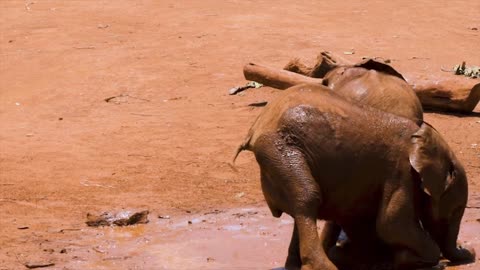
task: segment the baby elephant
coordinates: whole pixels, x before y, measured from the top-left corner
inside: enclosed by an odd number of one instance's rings
[[[295,222],[286,265],[287,269],[313,269],[332,270],[337,268],[329,259],[317,233],[316,219],[333,221],[344,229],[353,242],[359,243],[359,239],[377,238],[393,250],[395,268],[400,269],[413,269],[434,266],[438,263],[441,251],[447,258],[474,258],[473,252],[456,246],[460,223],[467,201],[467,181],[464,169],[440,135],[428,124],[423,123],[420,127],[413,121],[368,107],[359,107],[344,100],[326,87],[309,85],[299,85],[286,90],[278,99],[268,105],[252,126],[245,141],[239,148],[237,154],[243,150],[253,151],[261,170],[261,184],[264,196],[273,216],[278,217],[284,212],[292,216]]]

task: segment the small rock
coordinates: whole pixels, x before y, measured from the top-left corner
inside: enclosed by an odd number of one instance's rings
[[[67,250],[64,248],[60,250],[60,253],[65,254],[67,253]]]
[[[248,104],[248,106],[255,107],[262,107],[266,106],[268,102],[266,101],[262,101],[260,102],[256,102]]]
[[[30,269],[41,268],[53,266],[56,264],[52,263],[26,263],[25,266],[26,267]]]
[[[116,215],[106,212],[98,216],[93,214],[87,213],[87,219],[86,224],[91,227],[106,226],[114,225],[121,226],[125,226],[137,224],[145,224],[149,222],[148,218],[149,210],[144,210],[146,211],[137,212],[130,215],[125,216],[125,213],[121,213]]]
[[[147,210],[145,211],[143,211],[135,213],[129,217],[127,218],[119,219],[114,221],[113,224],[117,225],[118,226],[125,226],[137,224],[145,224],[149,222],[148,217],[149,211]]]
[[[237,193],[235,196],[235,198],[241,198],[246,194],[243,192],[239,192],[241,193]]]
[[[211,257],[207,257],[206,261],[207,259],[207,262],[211,262],[215,261],[215,259]]]
[[[188,223],[190,225],[194,224],[193,223],[193,222],[189,220]]]
[[[18,227],[17,229],[21,230],[25,230],[30,228],[27,226],[21,226],[23,227]]]
[[[170,216],[168,215],[159,215],[158,218],[161,219],[170,219]]]
[[[88,213],[87,214],[87,219],[86,224],[91,227],[106,226],[108,226],[112,224],[112,215],[106,212],[98,216]]]
[[[110,26],[107,24],[99,24],[98,23],[97,28],[102,29],[108,28]]]
[[[61,117],[57,119],[60,121],[64,119]]]
[[[213,214],[219,214],[224,212],[224,211],[216,209],[212,210],[214,211],[205,212],[204,215]]]
[[[247,211],[249,212],[239,213],[235,213],[231,215],[234,216],[238,218],[246,217],[248,215],[254,215],[258,214],[258,211]]]

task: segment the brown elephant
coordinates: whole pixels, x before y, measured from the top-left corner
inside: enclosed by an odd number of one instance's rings
[[[367,59],[357,64],[341,65],[335,64],[330,61],[323,61],[318,65],[313,68],[308,68],[296,60],[289,63],[284,69],[307,76],[317,78],[322,78],[322,84],[328,87],[347,100],[355,104],[367,105],[372,107],[417,121],[423,120],[423,111],[421,103],[414,91],[401,74],[388,64],[371,59]]]
[[[345,66],[332,66],[330,70],[323,76],[323,84],[331,89],[336,93],[352,103],[370,106],[383,111],[408,118],[420,125],[423,119],[423,112],[421,104],[415,93],[405,80],[402,75],[390,66],[386,64],[370,59],[357,64]],[[373,259],[381,258],[385,253],[385,248],[379,242],[370,249],[365,249],[364,241],[374,242],[376,235],[366,235],[364,229],[358,228],[358,236],[355,236],[355,232],[352,227],[349,234],[350,238],[360,238],[358,245],[351,241],[346,242],[350,245],[350,256],[342,255],[347,259],[343,261],[350,262],[355,261],[355,265],[359,263],[355,260],[351,260],[352,257],[361,257],[364,261],[368,261],[370,255],[376,251],[380,255],[371,257]],[[333,248],[337,253],[342,251],[335,244],[336,237],[339,235],[340,227],[329,221],[322,234],[322,241],[326,250]],[[431,235],[440,234],[435,232],[436,228],[443,226],[449,226],[439,220],[435,221],[423,219],[422,223],[435,224],[430,226],[424,225]],[[450,256],[443,255],[454,262],[458,262],[471,259],[467,253],[453,255],[450,251]],[[340,265],[344,263],[335,252],[330,252],[331,257],[336,257],[336,263]],[[429,200],[426,200],[422,208],[428,208]],[[443,211],[450,214],[450,209],[439,208]],[[463,197],[467,194],[459,194],[455,193],[455,195]],[[352,254],[352,250],[362,255]],[[347,264],[348,269],[353,267]],[[447,231],[444,227],[443,232]]]
[[[355,65],[345,66],[338,66],[329,71],[323,78],[323,84],[348,101],[354,104],[368,105],[377,109],[388,112],[411,119],[420,123],[423,119],[423,110],[419,99],[411,87],[405,80],[402,75],[390,66],[386,64],[370,59]]]
[[[239,148],[237,154],[243,150],[253,151],[261,170],[261,185],[267,203],[273,215],[278,218],[283,212],[293,216],[295,223],[286,266],[307,269],[338,269],[327,257],[324,247],[331,243],[320,243],[315,220],[320,219],[332,221],[342,227],[353,242],[359,243],[363,237],[356,228],[364,228],[364,236],[377,238],[394,250],[394,263],[397,269],[411,269],[437,265],[441,252],[448,258],[473,258],[474,252],[457,247],[456,242],[460,224],[466,204],[468,187],[464,169],[443,139],[432,127],[425,123],[419,127],[416,122],[366,106],[354,106],[324,86],[300,85],[287,90],[277,100],[268,105],[253,125],[245,141]],[[431,232],[432,237],[424,231],[422,225]],[[420,211],[424,206],[429,206],[425,211]]]

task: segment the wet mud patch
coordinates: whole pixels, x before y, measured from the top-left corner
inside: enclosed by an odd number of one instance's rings
[[[74,239],[66,248],[67,255],[69,259],[55,260],[55,256],[59,257],[59,253],[53,253],[51,260],[55,262],[55,267],[64,267],[68,269],[113,269],[117,268],[140,269],[148,268],[163,269],[282,269],[285,260],[293,226],[293,219],[285,214],[279,218],[273,218],[267,207],[251,207],[247,208],[226,209],[209,211],[201,213],[174,213],[151,215],[149,223],[122,227],[117,226],[99,227],[85,227],[69,236]],[[480,229],[480,210],[467,208],[459,239],[460,243],[473,246],[476,250],[480,250],[480,237],[478,233]],[[447,267],[447,269],[474,269],[479,266],[478,258],[475,264]],[[319,222],[319,231],[322,227],[324,222]]]

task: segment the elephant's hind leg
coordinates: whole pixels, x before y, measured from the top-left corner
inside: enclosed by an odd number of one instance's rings
[[[289,249],[290,259],[288,262],[294,263],[296,256],[300,255],[302,270],[335,270],[337,269],[328,258],[321,244],[317,230],[317,219],[321,201],[320,188],[311,173],[303,154],[296,147],[287,145],[279,145],[281,142],[273,140],[263,140],[261,145],[256,145],[256,149],[255,153],[257,160],[260,165],[262,177],[262,189],[268,204],[272,208],[280,209],[293,217],[295,221],[295,227],[298,234],[296,236],[295,228],[292,238],[292,242]],[[298,252],[294,251],[298,245]],[[288,265],[292,268],[296,265]]]
[[[300,253],[299,238],[298,232],[297,223],[295,223],[290,244],[289,247],[287,259],[284,267],[288,270],[297,270],[302,266],[302,262]],[[325,222],[325,224],[321,234],[319,240],[323,247],[323,250],[327,251],[333,246],[335,246],[338,237],[341,230],[341,227],[337,225],[333,222]]]
[[[299,269],[302,265],[302,263],[300,253],[299,242],[298,229],[296,224],[294,224],[294,230],[293,228],[292,236],[288,251],[288,255],[285,264],[285,268],[288,270],[295,270]]]

